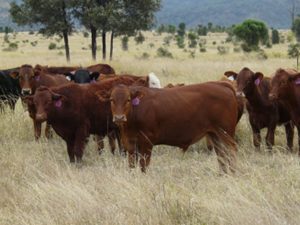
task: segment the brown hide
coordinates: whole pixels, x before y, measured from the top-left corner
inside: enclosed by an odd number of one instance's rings
[[[270,150],[274,144],[274,134],[277,124],[284,124],[285,126],[287,138],[287,147],[291,150],[293,146],[293,126],[290,122],[291,119],[288,112],[285,107],[281,104],[275,104],[274,102],[270,101],[268,96],[270,92],[270,78],[264,78],[263,74],[259,72],[255,73],[248,68],[244,68],[236,75],[237,85],[237,95],[240,96],[244,95],[247,98],[246,107],[249,114],[249,119],[253,134],[253,143],[256,149],[259,150],[261,141],[260,130],[264,128],[268,129],[266,137],[266,144]]]
[[[51,87],[56,86],[70,82],[62,75],[53,76],[43,73],[45,72],[39,71],[34,71],[31,65],[22,65],[19,69],[19,70],[11,74],[11,76],[18,78],[21,89],[21,93],[24,95],[30,95],[34,94],[36,89],[41,86]],[[36,140],[40,138],[41,134],[41,123],[36,120],[36,110],[34,106],[28,102],[28,109],[30,117],[33,119],[34,128],[34,132]],[[48,124],[47,124],[45,132],[46,137],[49,138],[50,135],[49,130],[50,128]],[[23,101],[27,102],[25,101],[23,97]]]
[[[87,137],[91,134],[95,134],[102,137],[117,127],[111,122],[111,114],[109,102],[100,102],[95,94],[96,92],[109,91],[115,84],[123,84],[130,85],[135,81],[131,79],[120,77],[108,79],[102,82],[89,84],[81,84],[81,85],[72,83],[62,86],[51,88],[42,87],[37,90],[34,96],[31,100],[37,110],[35,114],[39,115],[40,122],[47,120],[46,121],[52,126],[56,133],[66,141],[70,162],[74,162],[76,157],[77,161],[81,161],[86,140]]]
[[[300,79],[300,75],[297,71],[289,69],[286,70],[282,69],[278,69],[272,79],[271,84],[271,90],[269,96],[271,100],[283,105],[287,109],[291,116],[292,121],[296,125],[298,132],[298,153],[300,157]]]
[[[209,82],[201,84],[191,85],[174,88],[154,89],[133,87],[119,86],[112,89],[110,97],[113,119],[118,125],[121,131],[121,136],[123,144],[128,153],[130,167],[134,167],[136,147],[141,156],[140,163],[142,171],[144,172],[150,161],[152,146],[162,144],[180,147],[185,151],[192,144],[196,142],[206,135],[210,136],[214,144],[220,166],[226,173],[229,166],[233,171],[235,166],[235,161],[236,147],[233,140],[237,117],[237,103],[234,90],[231,86],[223,82]]]

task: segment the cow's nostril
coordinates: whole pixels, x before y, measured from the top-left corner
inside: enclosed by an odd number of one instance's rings
[[[113,122],[126,122],[127,120],[125,115],[123,114],[119,115],[114,115],[113,118]]]

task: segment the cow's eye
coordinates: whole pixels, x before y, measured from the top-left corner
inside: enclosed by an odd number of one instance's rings
[[[127,102],[130,102],[131,101],[130,97],[128,100],[127,98]]]

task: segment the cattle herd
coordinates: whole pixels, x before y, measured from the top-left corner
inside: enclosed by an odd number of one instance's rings
[[[57,67],[22,65],[21,67],[0,71],[0,111],[6,103],[13,111],[18,98],[21,98],[23,105],[28,111],[34,126],[34,135],[37,141],[41,135],[41,123],[46,122],[45,137],[51,138],[51,127],[66,143],[70,162],[81,162],[85,145],[89,136],[94,135],[97,142],[97,148],[100,154],[104,148],[103,137],[108,136],[111,152],[115,152],[117,142],[121,154],[128,155],[129,166],[133,168],[139,159],[141,169],[144,173],[150,161],[153,146],[162,144],[179,147],[184,151],[191,145],[206,136],[207,141],[207,148],[215,150],[221,170],[225,172],[235,171],[237,146],[235,139],[235,128],[243,114],[245,105],[249,115],[249,120],[253,134],[253,143],[257,151],[260,149],[261,139],[260,130],[267,127],[266,144],[271,151],[273,144],[276,125],[285,125],[287,148],[291,152],[293,148],[294,125],[298,130],[298,141],[300,146],[300,73],[291,69],[278,69],[269,79],[261,73],[252,71],[248,68],[244,68],[238,73],[228,70],[220,80],[191,85],[177,84],[169,84],[162,88],[159,80],[154,73],[144,76],[136,76],[127,74],[117,75],[114,69],[106,64],[97,64],[85,68],[77,67]]]

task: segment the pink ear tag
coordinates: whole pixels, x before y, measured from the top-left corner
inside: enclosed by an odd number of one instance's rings
[[[40,81],[40,76],[36,76],[35,79],[36,81]]]
[[[138,106],[140,104],[140,100],[137,96],[136,98],[132,99],[132,105],[134,106]]]
[[[260,83],[260,79],[258,77],[255,81],[255,85],[258,86]]]
[[[59,108],[62,106],[62,102],[59,98],[59,100],[55,101],[55,105],[58,109]]]
[[[92,83],[96,83],[96,81],[97,80],[93,79],[89,82]]]
[[[297,78],[295,81],[296,86],[297,85],[300,85],[300,78]]]

